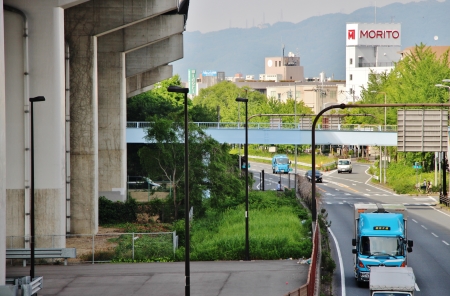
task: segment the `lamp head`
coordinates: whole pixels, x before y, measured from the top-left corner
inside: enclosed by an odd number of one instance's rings
[[[30,102],[34,102],[45,101],[45,97],[43,96],[36,96],[38,97],[30,98],[29,99]]]
[[[187,94],[189,92],[189,88],[185,88],[178,86],[170,86],[167,88],[168,92],[182,93]]]
[[[243,102],[247,103],[248,101],[248,99],[244,98],[239,98],[239,97],[235,99],[237,102]]]

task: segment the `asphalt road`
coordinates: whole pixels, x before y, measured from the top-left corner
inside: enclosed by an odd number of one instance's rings
[[[333,244],[333,256],[337,265],[334,284],[335,290],[335,295],[350,295],[354,296],[363,295],[369,295],[368,286],[358,287],[354,278],[353,265],[353,258],[351,240],[353,236],[353,230],[354,204],[375,202],[404,204],[407,208],[409,213],[408,222],[408,238],[414,241],[413,252],[408,254],[408,266],[413,267],[416,278],[416,290],[415,295],[448,295],[450,290],[450,256],[447,256],[450,252],[450,214],[436,207],[436,201],[433,197],[425,196],[416,196],[398,195],[388,190],[372,185],[366,172],[368,166],[353,163],[353,174],[339,174],[335,171],[324,174],[323,183],[318,184],[321,207],[326,209],[328,213],[328,219],[331,223],[330,231]]]
[[[96,296],[100,295],[117,296],[133,295],[160,296],[178,296],[185,295],[185,262],[170,262],[172,263],[95,264],[87,264],[63,266],[36,265],[35,274],[44,278],[44,288],[37,294],[48,296],[52,295],[67,296]],[[296,260],[276,260],[272,261],[234,261],[190,262],[190,295],[197,296],[234,296],[238,295],[259,296],[263,295],[282,296],[289,292],[297,289],[306,283],[309,268],[308,264],[298,264]],[[7,278],[16,278],[22,276],[29,275],[30,267],[14,266],[16,267],[6,266]]]

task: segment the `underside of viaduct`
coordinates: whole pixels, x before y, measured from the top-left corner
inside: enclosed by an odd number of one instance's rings
[[[46,235],[60,235],[50,243],[55,247],[65,247],[65,233],[92,234],[98,231],[98,197],[104,194],[124,201],[126,189],[126,98],[149,90],[154,84],[173,75],[170,63],[183,57],[183,37],[189,1],[167,0],[61,0],[49,1],[0,0],[4,10],[0,13],[0,233],[1,241],[14,236],[6,247],[29,247],[30,223],[30,152],[34,152],[35,221],[36,247],[51,247]],[[45,102],[34,102],[34,144],[31,148],[30,97],[45,96]],[[0,244],[0,285],[4,284],[5,244]]]

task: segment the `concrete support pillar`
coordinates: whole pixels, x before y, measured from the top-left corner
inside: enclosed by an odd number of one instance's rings
[[[28,127],[29,105],[25,97],[27,92],[30,97],[44,96],[47,101],[34,104],[35,204],[35,219],[36,247],[65,246],[65,184],[64,163],[65,149],[64,110],[64,16],[62,8],[53,6],[52,2],[41,2],[36,6],[25,0],[17,0],[10,3],[16,8],[33,17],[28,20],[28,44],[33,50],[31,55],[24,51],[22,42],[23,34],[23,20],[19,19],[20,28],[16,27],[17,21],[11,18],[5,22],[5,36],[6,74],[6,98],[5,102],[7,127],[6,140],[6,169],[8,173],[6,183],[7,208],[6,219],[8,235],[22,236],[27,234],[27,217],[29,217],[29,200],[25,199],[27,187],[29,183],[27,156],[31,148],[27,140],[30,136]],[[26,60],[29,65],[29,72],[25,74],[28,78],[24,78],[24,66]],[[23,237],[20,242],[12,242],[17,247],[24,247],[25,243]],[[47,235],[60,235],[53,239]],[[19,36],[13,34],[19,31]]]
[[[6,262],[5,258],[6,250],[6,243],[5,245],[6,237],[6,144],[5,146],[6,138],[5,102],[5,66],[4,43],[4,15],[3,8],[0,12],[0,239],[3,243],[0,244],[0,286],[5,284],[5,279],[6,275],[5,270]],[[1,7],[3,7],[3,0],[0,0]]]

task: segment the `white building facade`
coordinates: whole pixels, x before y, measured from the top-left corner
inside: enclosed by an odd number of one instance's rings
[[[362,87],[367,88],[370,74],[379,74],[385,72],[390,72],[394,66],[394,62],[398,62],[401,57],[400,53],[401,47],[401,24],[395,23],[386,23],[382,24],[372,23],[348,23],[346,26],[346,94],[354,101],[361,99],[361,93]]]

